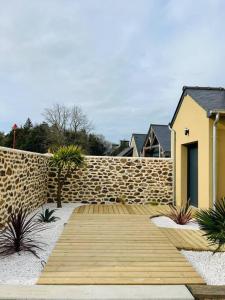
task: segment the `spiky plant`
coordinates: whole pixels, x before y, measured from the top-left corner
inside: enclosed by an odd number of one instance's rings
[[[6,225],[5,229],[0,231],[0,256],[8,256],[12,254],[21,252],[22,251],[30,252],[34,255],[39,258],[36,251],[39,250],[43,250],[45,243],[39,241],[37,235],[45,229],[42,224],[41,224],[35,220],[36,215],[29,216],[27,210],[20,209],[18,212],[13,212],[10,217]]]
[[[56,209],[49,210],[49,208],[45,208],[47,209],[41,211],[43,212],[38,214],[38,219],[36,219],[40,222],[48,223],[55,222],[60,219],[60,218],[53,215],[55,213]]]
[[[176,223],[180,225],[184,225],[190,222],[193,218],[192,208],[190,206],[190,201],[188,200],[185,204],[180,207],[177,207],[173,205],[170,205],[170,212],[166,214],[166,216],[173,220]]]
[[[207,210],[201,210],[197,212],[196,213],[196,219],[199,225],[201,230],[205,232],[204,234],[212,246],[213,245],[217,245],[215,252],[219,251],[224,244],[225,246],[225,198],[223,198],[215,204],[215,207]]]

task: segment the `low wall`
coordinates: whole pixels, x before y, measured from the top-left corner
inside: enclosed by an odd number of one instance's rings
[[[172,202],[173,192],[172,181],[173,183],[172,164],[172,159],[139,158],[107,157],[102,157],[86,156],[86,167],[75,172],[66,182],[62,192],[62,197],[64,202],[103,203],[111,202],[112,203],[124,201],[129,204],[135,203],[142,204],[153,202],[163,203],[167,204]],[[55,201],[57,185],[56,182],[56,170],[49,167],[49,156],[40,154],[16,150],[0,147],[0,224],[4,224],[13,210],[17,211],[21,207],[26,208],[31,211],[40,206],[47,201],[51,202]]]
[[[4,224],[13,210],[18,211],[21,207],[26,208],[31,211],[43,204],[47,199],[48,166],[48,162],[49,158],[44,155],[0,147],[0,224]]]
[[[74,173],[67,181],[63,189],[62,196],[64,202],[72,202],[93,203],[91,204],[110,202],[119,202],[123,200],[130,204],[134,203],[139,204],[143,204],[151,202],[166,203],[171,203],[173,196],[173,189],[172,184],[173,180],[172,167],[172,160],[163,158],[161,159],[156,158],[110,157],[104,157],[86,156],[86,167]],[[56,172],[52,168],[49,173],[48,194],[48,201],[53,202],[56,196]]]

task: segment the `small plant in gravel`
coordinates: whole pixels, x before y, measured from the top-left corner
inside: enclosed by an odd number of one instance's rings
[[[37,234],[41,232],[46,229],[41,224],[35,220],[36,215],[30,216],[29,215],[27,210],[20,209],[18,212],[13,212],[9,218],[5,228],[0,231],[0,256],[4,257],[16,253],[23,251],[30,252],[34,255],[39,258],[37,254],[37,250],[43,250],[45,243],[39,241],[37,235]]]
[[[61,199],[62,189],[68,177],[75,171],[83,166],[84,166],[84,157],[82,151],[80,147],[73,145],[69,145],[71,146],[65,146],[61,147],[55,152],[51,158],[50,163],[51,166],[56,168],[57,176],[57,194],[56,196],[57,208],[61,208],[62,207],[62,203]]]
[[[40,222],[48,223],[55,222],[60,219],[60,218],[53,215],[55,213],[56,209],[49,210],[51,209],[47,208],[44,211],[42,208],[42,213],[39,213],[38,215],[38,219],[36,219]]]
[[[192,209],[190,206],[190,201],[188,200],[185,204],[180,207],[177,207],[171,204],[170,207],[170,212],[166,214],[166,216],[173,220],[176,224],[183,225],[184,225],[190,222],[193,218],[193,214]]]
[[[200,227],[200,229],[204,231],[205,233],[204,235],[212,245],[216,245],[218,246],[215,251],[215,252],[220,251],[221,247],[225,245],[225,198],[223,198],[215,204],[215,207],[207,210],[201,210],[197,212],[196,213],[196,219]]]

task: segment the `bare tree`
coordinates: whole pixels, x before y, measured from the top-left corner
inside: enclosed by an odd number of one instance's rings
[[[44,115],[46,121],[49,125],[54,127],[55,128],[60,132],[65,132],[65,131],[67,128],[70,121],[70,111],[66,106],[58,104],[54,104],[52,108],[46,108],[43,115]]]
[[[64,145],[66,144],[68,132],[74,133],[76,137],[78,133],[82,131],[89,133],[92,129],[92,125],[85,114],[83,113],[81,108],[77,106],[68,107],[64,105],[56,104],[49,108],[45,109],[43,114],[47,123],[51,127],[50,134],[51,132],[50,138],[53,144],[57,146]]]
[[[81,108],[77,106],[73,106],[70,110],[70,129],[76,133],[79,131],[84,130],[87,132],[90,132],[93,127],[92,123],[88,120],[87,116],[83,113]]]

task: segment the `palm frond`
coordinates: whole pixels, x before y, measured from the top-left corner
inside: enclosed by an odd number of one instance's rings
[[[215,208],[210,208],[212,209],[198,211],[196,214],[196,219],[199,225],[201,230],[205,232],[204,234],[210,243],[212,245],[216,245],[218,246],[215,252],[219,251],[224,244],[225,246],[225,199],[223,198],[215,204]]]

